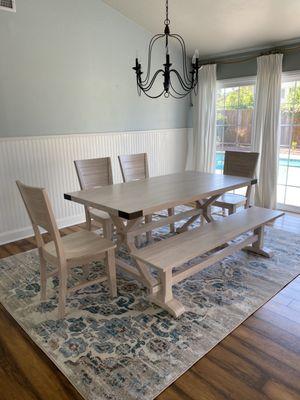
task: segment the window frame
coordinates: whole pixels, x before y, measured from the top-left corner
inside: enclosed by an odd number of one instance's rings
[[[12,6],[13,6],[12,8],[6,7],[0,5],[0,12],[1,10],[11,12],[16,12],[16,0],[12,0]]]
[[[217,80],[217,90],[220,89],[239,86],[244,86],[255,85],[256,83],[256,76],[246,76],[247,77],[226,78],[228,79]]]
[[[236,87],[249,86],[254,86],[254,94],[255,92],[256,80],[256,76],[244,76],[246,77],[226,78],[228,79],[217,80],[217,84],[216,89],[217,91],[221,89],[232,88]],[[252,142],[250,145],[250,150],[252,146]],[[218,126],[216,122],[216,124],[216,129]]]

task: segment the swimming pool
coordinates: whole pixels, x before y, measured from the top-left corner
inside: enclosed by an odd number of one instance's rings
[[[283,166],[295,167],[300,168],[300,157],[299,159],[293,158],[289,160],[286,158],[280,158],[279,161],[279,166]],[[225,155],[224,152],[217,152],[216,159],[216,169],[219,170],[223,170],[224,166],[224,159]]]

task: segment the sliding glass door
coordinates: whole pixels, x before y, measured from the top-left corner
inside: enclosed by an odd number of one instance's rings
[[[300,212],[300,72],[297,76],[294,72],[293,76],[285,76],[282,83],[281,96],[281,115],[280,138],[279,166],[278,181],[278,207],[282,209],[298,212]],[[224,150],[230,150],[249,151],[252,147],[251,129],[254,105],[255,89],[255,78],[241,78],[235,80],[219,81],[219,87],[217,93],[217,140],[216,173],[222,173],[224,164]]]
[[[300,212],[300,76],[298,80],[291,80],[282,82],[281,105],[281,121],[280,144],[279,164],[278,185],[278,205],[280,208],[292,211]]]

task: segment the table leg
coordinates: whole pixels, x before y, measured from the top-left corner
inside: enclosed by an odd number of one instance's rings
[[[211,197],[205,200],[200,200],[196,201],[196,207],[202,210],[202,214],[200,214],[207,222],[211,222],[213,219],[210,212],[210,208],[211,204],[215,202],[217,198],[218,198],[223,194],[220,194],[212,196]],[[176,233],[181,233],[185,231],[187,231],[188,227],[200,216],[193,216],[181,227],[177,229]]]
[[[122,219],[118,217],[111,215],[111,217],[116,227],[118,239],[118,248],[122,245],[126,248],[129,254],[134,253],[137,249],[135,241],[135,237],[128,234],[135,229],[142,221],[142,217],[134,220],[127,221],[127,223]],[[148,267],[144,264],[133,257],[131,257],[134,262],[134,266],[121,259],[118,256],[116,259],[116,263],[130,274],[135,278],[139,280],[149,289],[151,294],[153,292],[153,288],[158,284],[157,280],[152,276],[150,271]]]

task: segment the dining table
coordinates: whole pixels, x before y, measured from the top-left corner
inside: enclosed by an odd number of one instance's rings
[[[175,234],[179,235],[188,230],[193,228],[193,224],[198,218],[202,218],[206,223],[210,223],[213,218],[210,212],[211,207],[216,200],[225,193],[243,187],[247,187],[256,183],[256,179],[219,174],[193,171],[186,171],[148,178],[124,183],[120,183],[63,194],[65,199],[90,207],[105,211],[109,214],[116,228],[116,233],[118,248],[124,246],[130,257],[130,263],[120,256],[116,257],[117,265],[124,270],[134,278],[142,282],[149,290],[150,294],[154,293],[160,284],[157,279],[151,272],[151,268],[133,255],[138,250],[136,238],[143,234],[176,222],[178,227]],[[175,207],[175,215],[167,216],[161,216],[160,211]],[[158,213],[157,217],[150,222],[145,222],[145,216],[154,214]],[[194,203],[195,207],[180,207],[176,210],[177,206],[187,205]]]

